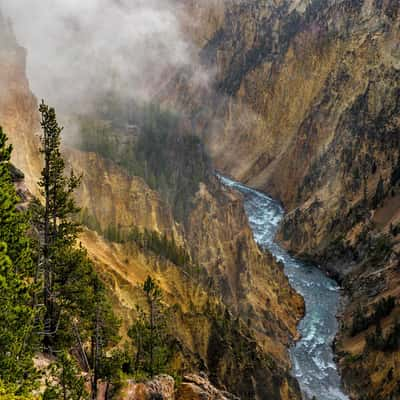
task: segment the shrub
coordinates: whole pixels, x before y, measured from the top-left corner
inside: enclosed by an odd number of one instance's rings
[[[396,303],[394,297],[390,296],[382,299],[374,305],[374,311],[369,315],[367,315],[367,310],[364,308],[358,307],[354,315],[351,330],[351,336],[354,336],[359,333],[363,331],[373,324],[379,324],[382,319],[389,315],[394,308]]]

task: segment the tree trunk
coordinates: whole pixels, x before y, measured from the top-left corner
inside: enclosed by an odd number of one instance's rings
[[[154,366],[153,368],[154,360],[153,348],[154,346],[153,340],[154,330],[154,317],[153,302],[154,301],[150,300],[150,374],[152,378],[154,374]]]
[[[45,163],[43,180],[44,186],[45,207],[44,222],[43,245],[43,265],[44,283],[43,292],[45,309],[44,324],[44,338],[43,342],[44,352],[47,353],[51,352],[51,313],[51,269],[49,260],[50,244],[51,237],[50,232],[50,157],[49,138],[47,130],[44,128],[44,136],[43,140],[44,144]]]
[[[99,373],[99,367],[100,345],[100,334],[99,330],[100,326],[99,315],[99,307],[100,306],[96,305],[96,310],[95,331],[94,338],[92,338],[92,347],[93,369],[92,392],[92,400],[96,400],[97,398],[98,387]]]

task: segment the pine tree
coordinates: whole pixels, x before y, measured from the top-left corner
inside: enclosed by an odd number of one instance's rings
[[[7,144],[7,138],[0,127],[0,294],[0,380],[6,385],[12,385],[14,392],[23,393],[29,390],[33,371],[31,334],[33,325],[33,310],[30,306],[32,287],[27,278],[33,264],[30,242],[26,234],[27,229],[26,214],[17,210],[18,198],[12,180],[10,172],[10,159],[12,147]]]
[[[17,205],[19,200],[13,183],[10,171],[11,166],[10,161],[12,146],[7,144],[7,137],[0,126],[0,183],[1,187],[0,196],[0,241],[7,243],[9,257],[10,257],[17,272],[21,273],[25,276],[31,274],[33,269],[32,252],[29,239],[26,233],[29,228],[27,214],[17,210]]]
[[[44,321],[44,332],[43,347],[46,352],[52,352],[53,342],[59,326],[61,311],[57,304],[59,297],[54,285],[59,275],[56,270],[58,261],[64,257],[65,253],[75,243],[79,230],[79,225],[72,220],[73,215],[79,211],[75,204],[72,195],[79,184],[80,178],[75,176],[72,171],[69,178],[64,177],[65,164],[60,152],[61,136],[62,128],[58,125],[55,110],[42,102],[39,109],[41,116],[41,126],[43,131],[42,140],[42,152],[44,156],[44,166],[39,184],[44,201],[44,207],[37,202],[35,207],[39,229],[41,233],[41,254],[39,267],[43,272],[43,298],[45,310]]]
[[[104,351],[109,345],[118,342],[118,330],[119,324],[112,311],[111,306],[107,299],[104,285],[97,276],[93,276],[91,286],[93,290],[91,302],[92,303],[91,324],[91,369],[92,373],[91,382],[91,392],[93,400],[97,399],[98,385],[99,378],[109,378],[109,367],[110,361]]]
[[[375,194],[372,200],[372,206],[374,210],[380,206],[385,195],[384,184],[382,177],[381,176],[378,182]]]
[[[60,351],[68,351],[73,345],[77,346],[82,360],[92,379],[92,399],[97,397],[97,382],[102,376],[102,368],[106,360],[105,349],[116,340],[119,326],[107,297],[104,286],[97,275],[85,249],[77,245],[77,239],[81,228],[74,217],[79,211],[74,202],[73,194],[80,182],[80,178],[71,173],[68,178],[64,176],[65,164],[60,152],[61,136],[62,129],[57,122],[55,110],[42,103],[39,110],[42,116],[42,152],[44,156],[44,166],[39,184],[44,200],[44,205],[36,201],[33,208],[41,235],[40,250],[40,264],[43,280],[43,298],[45,307],[43,348],[45,352],[56,354]],[[83,344],[90,340],[91,346],[89,357]]]
[[[156,374],[164,372],[168,363],[169,354],[169,350],[167,346],[166,321],[166,311],[162,303],[162,291],[155,281],[149,276],[143,284],[143,291],[147,305],[147,311],[138,307],[138,312],[139,316],[128,332],[136,347],[135,368],[137,374],[143,373],[152,377]]]
[[[51,379],[48,380],[46,389],[42,400],[81,400],[88,399],[88,394],[85,388],[85,382],[84,377],[79,376],[79,367],[76,362],[68,353],[64,351],[58,357],[57,361],[52,366],[51,371]]]

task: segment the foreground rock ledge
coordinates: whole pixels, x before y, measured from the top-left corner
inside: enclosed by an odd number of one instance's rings
[[[227,392],[218,390],[211,384],[206,376],[202,376],[191,374],[185,376],[182,383],[176,388],[174,380],[170,375],[161,375],[156,377],[152,380],[144,383],[129,382],[127,386],[123,389],[118,397],[119,400],[240,400],[239,398]]]

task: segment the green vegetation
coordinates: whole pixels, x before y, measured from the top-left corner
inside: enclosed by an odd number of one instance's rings
[[[27,235],[28,226],[26,213],[17,211],[18,198],[10,174],[10,159],[12,147],[7,144],[7,138],[0,127],[0,293],[0,377],[3,391],[7,391],[11,395],[26,395],[32,387],[34,375],[32,358],[34,342],[32,335],[34,320],[34,314],[31,304],[31,300],[36,287],[29,278],[32,272],[33,262],[31,243]]]
[[[92,264],[83,248],[76,245],[80,226],[73,218],[79,211],[72,196],[80,181],[72,172],[67,179],[64,175],[65,165],[60,153],[60,134],[62,129],[57,122],[55,110],[42,103],[40,107],[43,133],[42,142],[42,151],[44,155],[44,167],[39,185],[44,199],[43,206],[37,199],[32,205],[35,224],[39,232],[39,261],[36,276],[40,276],[43,283],[42,299],[36,299],[36,306],[43,301],[44,309],[40,314],[42,318],[43,352],[51,354],[67,353],[73,346],[77,347],[85,368],[90,375],[91,383],[91,396],[94,400],[97,395],[97,383],[101,376],[101,364],[108,362],[104,360],[106,348],[115,343],[118,330],[118,322],[112,313],[111,306],[107,298],[105,288],[95,272]],[[55,398],[72,398],[80,399],[84,397],[84,390],[76,387],[76,380],[66,376],[74,374],[73,362],[66,355],[58,359],[60,364],[55,366],[63,379],[61,392],[50,390],[48,396]],[[90,346],[84,345],[90,342]]]
[[[17,210],[19,200],[12,181],[10,159],[12,148],[7,145],[7,137],[0,128],[0,289],[2,294],[0,301],[0,398],[13,399],[28,399],[38,383],[39,376],[33,365],[33,355],[39,351],[56,356],[56,362],[51,368],[44,399],[83,399],[88,397],[78,364],[83,365],[92,382],[91,397],[96,398],[98,379],[103,378],[101,371],[109,361],[105,351],[116,342],[119,324],[112,312],[106,291],[84,249],[76,244],[80,226],[73,218],[77,211],[72,195],[81,180],[72,173],[68,178],[64,174],[64,162],[60,153],[60,137],[61,129],[57,123],[55,110],[42,103],[40,109],[42,117],[44,166],[39,184],[44,200],[43,204],[37,199],[33,201],[28,212]]]
[[[199,187],[199,182],[208,182],[209,162],[199,138],[188,133],[177,115],[169,111],[163,110],[157,105],[152,104],[148,106],[137,108],[129,115],[121,111],[118,105],[116,108],[108,104],[107,110],[100,113],[100,117],[80,119],[82,141],[80,145],[82,150],[96,152],[105,158],[113,161],[123,168],[128,174],[142,177],[152,189],[157,190],[166,202],[172,206],[175,217],[182,222],[192,206],[192,200]],[[126,125],[120,122],[126,120]]]
[[[398,223],[395,225],[394,226],[391,222],[390,227],[390,234],[394,237],[396,237],[399,233],[400,235],[400,223]]]
[[[39,396],[34,396],[30,394],[21,395],[17,395],[14,393],[18,391],[18,389],[14,386],[9,384],[5,384],[1,379],[0,382],[0,399],[5,400],[39,400]]]
[[[181,267],[185,267],[191,263],[191,258],[189,254],[184,248],[176,244],[173,234],[171,239],[168,239],[166,235],[161,235],[157,232],[145,229],[142,233],[135,227],[130,232],[128,236],[128,241],[134,241],[142,250],[148,250],[170,261],[176,265]]]
[[[348,352],[345,358],[345,361],[347,365],[352,365],[357,362],[361,360],[363,356],[363,354],[350,354]]]
[[[368,249],[368,262],[375,264],[380,264],[389,256],[392,251],[393,245],[390,235],[386,234],[382,234],[372,239]]]
[[[155,231],[144,229],[144,231],[140,231],[137,227],[133,227],[127,234],[123,235],[119,229],[114,226],[111,226],[106,229],[104,233],[104,237],[111,241],[119,243],[134,242],[141,250],[149,251],[161,257],[170,261],[176,265],[181,267],[185,267],[191,263],[191,257],[184,247],[179,246],[176,242],[173,235],[170,240],[165,234],[162,235]]]
[[[136,348],[134,367],[135,374],[141,376],[148,376],[152,377],[155,375],[166,372],[171,353],[171,349],[167,346],[166,315],[166,309],[162,302],[162,293],[160,288],[153,279],[149,276],[143,284],[143,290],[147,306],[146,310],[138,308],[139,317],[131,327],[128,333],[132,340]]]
[[[374,305],[374,310],[369,316],[365,309],[358,307],[354,315],[351,330],[351,335],[354,336],[359,333],[363,331],[373,324],[378,324],[384,318],[389,315],[394,308],[396,304],[395,297],[390,296],[382,299]]]
[[[79,368],[76,361],[68,353],[64,352],[57,356],[58,357],[56,362],[50,367],[50,378],[47,379],[46,386],[47,386],[43,396],[43,400],[56,400],[60,399],[79,400],[88,399],[88,395],[85,389],[85,379],[80,374]]]
[[[384,182],[382,178],[383,177],[380,177],[376,189],[375,194],[372,199],[372,208],[375,209],[379,207],[382,203],[385,197]]]
[[[383,351],[394,351],[400,348],[400,322],[398,322],[390,329],[389,333],[385,336],[382,331],[379,321],[376,326],[375,332],[367,336],[366,343],[366,348],[371,349]]]
[[[161,234],[157,232],[146,229],[142,231],[136,226],[129,229],[123,229],[119,226],[113,225],[109,225],[106,229],[102,230],[100,224],[94,216],[90,215],[86,209],[80,213],[79,218],[80,223],[97,232],[109,241],[117,243],[134,243],[142,250],[153,253],[162,258],[170,261],[174,264],[180,267],[185,267],[193,264],[189,253],[184,247],[177,244],[173,234],[169,239],[166,234]]]
[[[400,154],[399,154],[397,162],[397,164],[393,166],[390,182],[391,186],[396,186],[400,181]]]
[[[124,374],[151,376],[160,372],[166,372],[171,354],[166,327],[166,309],[162,302],[162,293],[157,284],[149,277],[142,286],[146,307],[138,310],[139,315],[129,331],[136,353],[115,348],[121,339],[118,335],[120,323],[113,313],[106,288],[98,275],[84,248],[78,244],[78,235],[81,229],[77,216],[79,212],[73,199],[74,192],[80,183],[80,178],[71,173],[68,177],[64,175],[65,167],[60,151],[60,136],[62,128],[58,125],[55,110],[42,103],[40,107],[43,133],[41,150],[44,156],[44,166],[39,184],[43,200],[35,199],[31,204],[28,211],[17,210],[19,200],[12,180],[10,159],[12,147],[7,145],[7,138],[0,127],[0,291],[0,398],[7,400],[34,400],[33,391],[45,382],[39,382],[40,374],[34,369],[33,354],[40,352],[55,357],[45,377],[46,388],[43,394],[36,397],[46,400],[72,400],[97,399],[99,380],[106,384],[107,396],[111,396],[118,387]],[[182,267],[191,262],[190,255],[171,238],[148,231],[141,232],[135,227],[122,238],[116,228],[110,228],[103,234],[114,241],[131,241],[141,248],[152,252]]]

